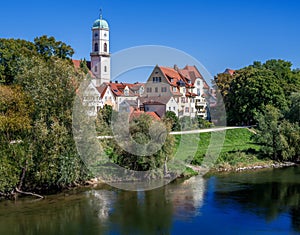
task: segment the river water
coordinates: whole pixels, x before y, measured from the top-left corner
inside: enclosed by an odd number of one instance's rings
[[[0,201],[0,235],[28,234],[57,235],[131,234],[295,234],[300,233],[300,168],[290,166],[290,168],[226,174],[205,178],[195,177],[185,181],[178,180],[162,188],[146,192],[132,192],[115,189],[108,186],[102,186],[98,188],[78,189],[56,195],[50,196],[43,200],[26,199],[15,201]]]

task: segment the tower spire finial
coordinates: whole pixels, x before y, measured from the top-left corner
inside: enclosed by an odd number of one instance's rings
[[[100,8],[100,20],[102,20],[102,8]]]

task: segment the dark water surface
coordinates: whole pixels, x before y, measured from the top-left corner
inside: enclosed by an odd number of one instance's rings
[[[60,235],[129,234],[295,234],[300,233],[300,168],[292,167],[291,168],[227,174],[212,177],[205,179],[197,177],[184,181],[178,181],[156,190],[145,192],[133,192],[123,191],[106,186],[100,188],[75,190],[62,194],[48,197],[44,200],[35,201],[31,199],[21,200],[15,202],[7,201],[0,202],[0,235],[25,234]]]

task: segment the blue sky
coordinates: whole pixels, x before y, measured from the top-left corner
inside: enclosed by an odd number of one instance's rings
[[[281,58],[292,62],[295,67],[300,67],[300,1],[296,0],[230,0],[226,1],[216,0],[133,0],[126,1],[122,0],[91,0],[85,1],[71,0],[53,0],[49,1],[35,0],[1,1],[0,28],[0,38],[20,38],[32,41],[36,36],[47,35],[52,36],[71,45],[76,50],[75,59],[88,58],[91,48],[91,27],[93,23],[99,16],[99,9],[103,8],[103,16],[109,23],[111,31],[111,52],[114,53],[120,50],[135,46],[146,45],[161,45],[175,48],[183,51],[194,57],[202,63],[212,75],[223,71],[227,68],[237,69],[250,64],[256,60],[263,61],[274,58]]]

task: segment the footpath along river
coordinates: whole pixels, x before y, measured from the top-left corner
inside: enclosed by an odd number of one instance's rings
[[[96,188],[83,188],[65,192],[58,195],[47,196],[45,200],[33,200],[28,198],[16,201],[0,201],[0,235],[28,235],[26,234],[59,235],[129,234],[277,234],[300,234],[300,167],[289,167],[281,169],[268,169],[257,171],[222,174],[206,178],[194,177],[186,181],[178,180],[162,188],[146,192],[132,192],[119,190],[108,186],[100,186]]]

